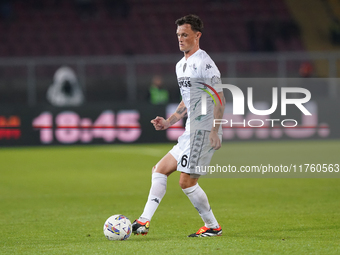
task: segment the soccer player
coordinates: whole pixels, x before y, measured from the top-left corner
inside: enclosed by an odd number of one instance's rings
[[[220,73],[214,62],[206,52],[200,49],[199,45],[199,41],[202,34],[203,23],[199,17],[195,15],[188,15],[179,19],[175,22],[177,26],[177,34],[180,50],[184,53],[184,57],[176,64],[176,72],[182,98],[175,112],[167,119],[158,116],[154,119],[151,122],[156,130],[165,130],[177,122],[184,117],[188,116],[186,123],[185,132],[179,137],[178,142],[152,169],[152,183],[148,198],[143,212],[141,216],[132,223],[132,233],[145,235],[148,233],[151,219],[154,214],[166,191],[167,179],[169,175],[175,171],[180,171],[179,185],[197,210],[205,225],[199,229],[196,233],[190,234],[189,237],[195,237],[218,236],[222,234],[222,229],[215,217],[209,204],[207,196],[198,183],[198,178],[204,173],[196,172],[196,166],[208,166],[215,150],[221,148],[222,131],[220,125],[213,126],[213,120],[222,118],[225,105],[225,101],[222,89],[211,90],[210,94],[214,95],[215,100],[206,100],[206,114],[201,114],[201,103],[202,93],[216,84],[220,83]]]

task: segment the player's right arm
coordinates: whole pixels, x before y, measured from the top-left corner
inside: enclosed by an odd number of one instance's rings
[[[164,130],[168,128],[177,122],[185,116],[186,116],[187,112],[187,109],[183,101],[183,99],[179,104],[175,112],[167,119],[165,119],[162,117],[157,116],[155,119],[151,120],[151,122],[154,126],[156,130]]]

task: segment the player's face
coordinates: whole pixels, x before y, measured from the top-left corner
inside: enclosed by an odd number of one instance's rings
[[[176,32],[178,39],[179,43],[179,47],[181,51],[187,53],[191,51],[193,49],[198,46],[199,39],[201,34],[200,32],[195,32],[191,29],[191,25],[189,24],[184,24],[182,25],[177,27],[177,32]]]

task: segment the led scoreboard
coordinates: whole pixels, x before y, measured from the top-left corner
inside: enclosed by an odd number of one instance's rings
[[[28,107],[0,108],[0,146],[42,145],[99,144],[153,142],[152,137],[156,141],[167,142],[166,134],[153,134],[154,130],[150,121],[157,114],[161,114],[165,111],[165,107],[161,109],[163,112],[155,111],[149,106],[144,106],[141,110],[136,107],[112,107],[93,105],[87,105],[83,107],[58,108],[49,106],[45,107]],[[147,135],[142,137],[142,130]]]
[[[64,111],[59,113],[54,116],[51,112],[43,112],[32,120],[32,127],[39,132],[40,142],[44,144],[50,144],[55,140],[60,143],[64,144],[79,143],[89,143],[96,139],[100,139],[104,142],[110,143],[116,140],[123,142],[135,142],[141,136],[141,130],[139,121],[140,115],[137,110],[125,110],[115,113],[110,110],[104,110],[95,120],[88,117],[82,117],[77,113],[73,111]]]
[[[69,145],[140,143],[170,142],[175,143],[180,135],[184,132],[185,119],[181,120],[165,131],[156,131],[150,121],[157,116],[169,117],[177,109],[177,103],[160,106],[155,106],[147,103],[135,105],[126,103],[127,104],[89,104],[79,107],[54,107],[49,105],[33,107],[18,106],[0,107],[0,146]],[[279,120],[280,116],[274,114],[265,116],[260,116],[247,112],[243,115],[232,115],[232,104],[227,102],[222,121],[223,133],[223,140],[269,140],[292,139],[340,139],[340,123],[338,118],[334,118],[332,109],[340,109],[339,101],[331,100],[319,101],[311,101],[307,107],[312,114],[307,117],[294,108],[289,112],[289,118],[295,119],[298,124],[294,127],[281,127],[273,123],[268,124],[268,120]],[[268,105],[264,105],[264,109],[268,109]],[[261,122],[267,125],[260,126]]]

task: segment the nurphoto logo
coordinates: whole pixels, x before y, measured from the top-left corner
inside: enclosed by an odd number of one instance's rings
[[[281,87],[281,116],[286,116],[286,109],[288,104],[294,105],[305,115],[313,115],[302,105],[307,102],[311,99],[311,95],[310,91],[304,88],[294,87]],[[233,100],[233,115],[245,115],[244,104],[245,98],[243,93],[241,89],[234,85],[228,84],[216,84],[214,88],[219,88],[226,89],[230,90]],[[273,86],[272,91],[272,104],[270,108],[266,110],[255,109],[253,102],[253,88],[248,86],[247,91],[247,102],[248,108],[250,112],[256,115],[269,115],[276,111],[278,104],[278,88]],[[206,89],[201,89],[206,93],[202,93],[201,98],[202,103],[201,106],[201,114],[206,116],[207,112],[207,94],[213,99],[215,104],[217,104],[212,94]],[[287,119],[280,122],[283,127],[294,127],[299,123],[293,119]],[[263,120],[258,120],[254,119],[247,122],[250,127],[260,127],[264,125]],[[303,98],[287,98],[287,93],[297,93],[305,95]],[[227,124],[229,120],[223,119],[214,119],[214,126],[217,124]],[[218,94],[215,89],[204,83],[200,83],[212,90],[222,104],[221,100]],[[262,123],[261,125],[253,126],[248,123],[258,121]],[[279,119],[267,119],[266,121],[271,122],[273,127],[275,121],[279,121]],[[284,125],[284,123],[289,121],[290,122],[294,122],[293,126]],[[245,125],[245,122],[241,123]]]

